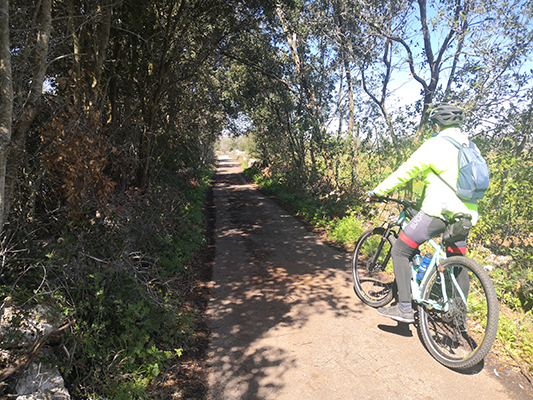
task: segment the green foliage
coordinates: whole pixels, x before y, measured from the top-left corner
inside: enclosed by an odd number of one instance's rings
[[[73,338],[78,344],[75,367],[85,370],[88,365],[99,366],[91,378],[94,387],[100,387],[104,394],[113,398],[127,398],[126,393],[137,393],[140,399],[142,391],[146,389],[146,384],[157,378],[159,372],[173,357],[181,355],[181,348],[175,348],[185,344],[192,328],[192,317],[186,313],[182,313],[179,300],[161,292],[155,296],[149,294],[149,290],[158,291],[157,284],[144,283],[149,287],[143,288],[133,275],[108,266],[101,266],[81,282],[76,296],[71,299],[76,306],[74,316],[78,321],[73,332]],[[123,382],[123,376],[132,378]],[[133,392],[132,384],[137,387]]]
[[[497,152],[491,153],[488,158],[491,175],[491,183],[485,199],[480,203],[480,213],[483,217],[474,230],[474,237],[483,241],[484,244],[499,253],[511,255],[523,266],[529,265],[533,260],[532,256],[533,242],[533,206],[531,200],[533,196],[533,159],[531,154],[522,153],[519,157],[513,155],[508,148],[503,147]]]
[[[500,301],[508,307],[516,311],[529,311],[533,309],[533,271],[530,269],[521,269],[515,263],[509,267],[502,268],[498,268],[492,271],[491,276],[498,294]]]
[[[194,275],[190,262],[205,240],[203,235],[205,195],[214,170],[209,168],[178,174],[174,173],[164,179],[165,184],[155,185],[151,196],[142,196],[131,192],[112,213],[64,225],[62,230],[51,232],[40,240],[28,241],[29,246],[23,258],[12,257],[0,288],[3,294],[12,296],[16,304],[49,304],[66,319],[76,321],[63,343],[71,357],[69,361],[57,360],[73,398],[83,398],[103,396],[109,399],[148,399],[147,390],[170,365],[187,350],[195,336],[195,308],[185,303],[184,293],[190,289]],[[40,263],[27,265],[29,259]]]
[[[293,213],[298,216],[307,221],[316,222],[324,219],[325,213],[319,202],[302,190],[292,190],[284,184],[283,185],[284,177],[279,175],[278,179],[259,173],[260,174],[252,175],[255,181],[264,191],[270,195],[276,196],[279,201]],[[247,171],[246,173],[249,177],[252,172]]]
[[[353,245],[359,238],[363,231],[361,215],[354,210],[350,210],[343,218],[334,218],[332,222],[327,227],[328,236],[336,242],[349,246]]]
[[[266,192],[271,195],[276,196],[279,201],[294,214],[316,227],[324,227],[330,239],[348,246],[352,246],[363,231],[362,224],[359,210],[354,209],[346,210],[344,202],[340,201],[339,197],[334,195],[317,198],[302,190],[297,191],[289,189],[286,184],[283,184],[284,179],[281,175],[276,179],[272,177],[268,177],[256,168],[250,168],[245,170],[245,174],[252,179]],[[343,215],[338,217],[339,213]]]
[[[505,138],[498,150],[487,155],[491,177],[490,186],[485,198],[480,202],[479,209],[481,218],[474,228],[471,237],[471,241],[481,244],[497,254],[511,256],[514,262],[508,267],[495,269],[492,273],[493,280],[501,301],[511,309],[528,311],[533,308],[533,275],[530,267],[533,260],[533,208],[531,200],[533,196],[533,159],[530,153],[522,152],[518,156],[514,154],[514,144],[511,138]]]
[[[499,298],[501,302],[512,309],[516,310],[520,308],[520,303],[516,293],[517,280],[513,278],[513,274],[509,270],[501,269],[497,269],[492,272],[491,277],[493,281]]]
[[[224,153],[233,153],[237,151],[244,152],[250,157],[258,157],[257,146],[254,139],[251,135],[247,135],[243,136],[236,137],[230,136],[224,136],[220,137],[215,146],[215,150]]]
[[[533,373],[533,324],[532,319],[533,315],[530,311],[526,313],[516,313],[510,314],[505,312],[501,313],[499,323],[497,339],[498,341],[496,345],[505,355],[511,356],[514,364],[518,363],[528,365],[529,373]]]

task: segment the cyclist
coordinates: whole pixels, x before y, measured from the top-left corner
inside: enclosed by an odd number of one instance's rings
[[[434,136],[425,142],[394,172],[373,190],[369,192],[369,196],[381,196],[401,186],[419,174],[423,176],[425,183],[425,195],[420,212],[413,218],[394,244],[392,250],[393,265],[398,291],[398,303],[392,306],[378,309],[380,315],[405,323],[414,323],[414,312],[412,306],[410,284],[411,274],[409,261],[418,251],[419,246],[430,238],[442,233],[446,227],[445,218],[460,212],[471,215],[473,225],[478,219],[477,202],[464,202],[453,191],[458,178],[458,149],[442,136],[450,137],[462,145],[469,143],[469,139],[459,128],[463,121],[463,110],[453,105],[444,103],[437,106],[431,113],[429,119]],[[445,243],[447,255],[465,255],[467,236],[453,243]],[[468,273],[457,275],[459,286],[468,288]],[[446,185],[435,173],[436,171],[451,187]]]

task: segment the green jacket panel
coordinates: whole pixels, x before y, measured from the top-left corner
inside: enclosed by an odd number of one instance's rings
[[[458,177],[458,156],[459,150],[451,143],[441,136],[449,136],[461,144],[468,144],[468,138],[457,128],[449,128],[440,132],[438,136],[429,139],[425,142],[393,173],[374,189],[375,194],[382,196],[395,189],[402,186],[417,175],[422,175],[426,186],[425,198],[422,205],[422,209],[426,214],[437,217],[441,217],[445,215],[452,215],[459,212],[467,213],[472,215],[472,224],[476,223],[478,219],[477,205],[463,202],[452,189],[439,179],[430,169],[434,169],[450,186],[455,187]]]

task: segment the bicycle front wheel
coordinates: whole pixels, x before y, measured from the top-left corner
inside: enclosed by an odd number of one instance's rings
[[[354,289],[358,297],[366,304],[376,308],[381,307],[391,302],[396,292],[396,288],[393,270],[391,254],[391,248],[395,239],[394,235],[389,234],[389,237],[384,237],[385,229],[381,227],[377,227],[366,231],[361,236],[357,242],[352,261],[352,271],[354,282]]]
[[[476,262],[465,257],[457,256],[444,260],[441,264],[443,275],[439,273],[438,269],[433,269],[422,290],[422,299],[431,302],[435,302],[439,307],[432,307],[424,303],[419,306],[419,326],[423,341],[427,349],[437,361],[448,367],[456,369],[464,369],[472,367],[482,361],[488,353],[496,337],[498,325],[499,312],[497,295],[492,282],[487,272]]]

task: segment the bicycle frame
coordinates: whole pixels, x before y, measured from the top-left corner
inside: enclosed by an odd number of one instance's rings
[[[446,253],[440,244],[436,242],[432,237],[426,242],[434,248],[434,254],[420,283],[416,280],[417,271],[410,261],[411,271],[411,291],[413,299],[416,303],[424,305],[429,308],[444,312],[449,311],[450,307],[449,299],[446,290],[444,271],[441,266],[440,261],[447,259]],[[441,288],[444,302],[439,302],[432,300],[423,300],[421,289],[429,278],[433,269],[437,269],[437,272],[440,276]],[[381,241],[379,250],[376,254],[378,255],[385,239],[392,231],[397,238],[397,233],[391,230],[395,226],[399,226],[402,231],[408,225],[409,221],[404,211],[402,211],[396,224],[388,225]],[[462,300],[466,303],[466,299],[453,273],[450,274],[453,285],[461,296]],[[387,262],[390,255],[390,253],[387,257]],[[374,265],[376,260],[372,260]]]
[[[422,304],[434,309],[440,310],[445,312],[448,311],[449,306],[448,297],[445,288],[444,272],[440,265],[440,260],[446,259],[446,255],[441,246],[432,239],[429,239],[428,242],[435,250],[432,258],[420,283],[417,282],[416,277],[417,273],[411,262],[411,272],[412,276],[411,283],[411,291],[414,301],[420,304]],[[421,299],[422,293],[421,289],[429,278],[433,269],[437,269],[441,279],[441,286],[444,302],[440,303],[435,301],[425,300]]]
[[[420,249],[415,249],[407,252],[417,256],[409,260],[411,282],[407,283],[418,315],[418,327],[421,338],[426,348],[437,361],[450,368],[463,369],[470,368],[478,364],[488,353],[497,335],[499,314],[497,293],[489,275],[477,262],[466,257],[447,257],[447,244],[436,236],[428,239]],[[404,231],[412,232],[408,226],[418,213],[417,203],[409,200],[377,196],[369,201],[397,203],[400,207],[400,217],[390,215],[380,227],[372,227],[362,233],[356,244],[352,261],[352,271],[354,282],[354,291],[362,302],[374,308],[381,308],[398,299],[398,286],[392,268],[392,250]],[[434,254],[424,261],[424,267],[428,263],[426,268],[416,266],[421,251],[424,252],[426,247]],[[448,218],[443,218],[448,226],[466,218],[465,214],[456,213]],[[486,324],[478,323],[486,320]],[[390,316],[380,312],[384,316]]]

